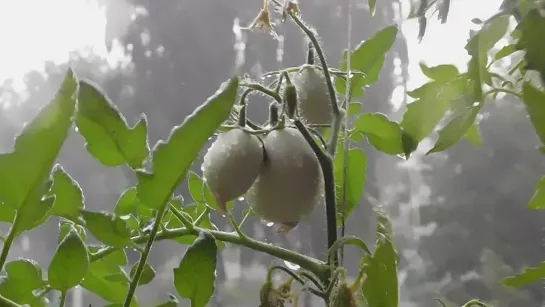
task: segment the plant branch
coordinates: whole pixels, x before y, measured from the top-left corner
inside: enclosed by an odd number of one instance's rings
[[[174,216],[180,220],[180,221],[186,228],[191,229],[193,226],[192,222],[185,217],[182,212],[181,212],[171,204],[169,209]]]
[[[167,199],[157,212],[154,224],[152,229],[147,239],[146,247],[141,255],[135,274],[132,279],[129,288],[124,305],[124,307],[130,307],[134,295],[139,281],[144,270],[147,259],[151,251],[152,246],[155,239],[158,233],[164,214],[169,207]],[[138,244],[140,242],[133,241],[134,244]]]
[[[294,120],[294,124],[309,144],[317,156],[320,163],[324,180],[326,211],[327,235],[327,246],[329,250],[334,245],[337,240],[337,227],[336,204],[336,200],[335,181],[333,163],[331,156],[320,148],[302,122],[298,119]],[[333,264],[338,265],[338,258],[336,255],[333,259]],[[330,263],[328,258],[328,263]]]
[[[270,89],[258,83],[240,83],[240,86],[247,87],[247,88],[256,90],[261,92],[271,97],[281,104],[282,103],[282,99],[280,95],[273,90]]]
[[[68,291],[63,291],[61,292],[60,305],[58,306],[63,307],[64,307],[66,302],[67,292]]]
[[[11,227],[7,237],[6,238],[3,245],[2,250],[0,254],[0,270],[1,272],[6,262],[9,252],[10,249],[14,241],[17,234],[17,229],[19,226],[20,220],[21,220],[20,216],[17,211],[16,211],[14,220]]]
[[[319,260],[281,247],[259,241],[248,237],[244,239],[240,238],[237,234],[214,230],[206,229],[200,227],[196,227],[192,230],[183,227],[157,233],[155,240],[159,241],[194,235],[198,235],[201,231],[205,231],[213,235],[217,240],[247,247],[251,249],[271,255],[295,264],[306,270],[311,272],[319,278],[325,280],[329,277],[329,266],[325,263]],[[118,249],[112,247],[107,247],[91,255],[91,261],[96,261],[108,255]],[[132,241],[137,244],[149,241],[151,234],[146,234],[132,238]]]
[[[0,306],[11,307],[22,307],[22,305],[20,305],[4,297],[5,296],[0,295]]]

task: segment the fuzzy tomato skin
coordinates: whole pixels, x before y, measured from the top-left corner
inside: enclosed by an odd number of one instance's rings
[[[308,124],[327,124],[331,123],[332,117],[331,105],[329,93],[324,74],[320,71],[311,66],[304,66],[301,71],[296,73],[292,78],[292,82],[295,86],[297,90],[298,102],[298,109],[301,116]]]
[[[300,132],[294,128],[285,128],[270,132],[264,139],[265,148],[267,159],[257,179],[247,193],[246,196],[255,213],[264,220],[280,224],[296,225],[302,217],[309,215],[313,210],[314,206],[319,202],[323,194],[323,182],[321,168],[317,157]]]
[[[263,164],[264,157],[263,144],[257,136],[248,133],[241,129],[234,129],[220,133],[215,141],[209,148],[206,154],[201,168],[203,172],[203,176],[216,199],[221,211],[226,212],[225,204],[239,197],[246,193],[256,179]]]

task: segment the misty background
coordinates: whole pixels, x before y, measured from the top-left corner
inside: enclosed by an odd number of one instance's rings
[[[488,103],[481,121],[482,145],[477,147],[464,140],[444,153],[423,157],[429,145],[424,142],[408,162],[380,153],[366,144],[368,167],[365,196],[347,223],[347,234],[361,236],[369,246],[373,245],[375,225],[371,204],[383,205],[393,220],[397,246],[401,256],[399,272],[402,307],[436,307],[435,296],[460,305],[472,298],[487,300],[495,307],[541,306],[545,301],[545,292],[540,284],[516,290],[504,288],[499,281],[527,266],[537,265],[544,257],[544,220],[541,212],[525,208],[540,177],[545,173],[545,162],[536,149],[538,142],[521,102],[499,95],[497,101]],[[0,151],[10,151],[15,134],[54,96],[69,64],[80,78],[87,78],[100,85],[133,126],[142,112],[148,116],[150,146],[167,137],[171,127],[179,124],[232,74],[236,59],[234,25],[248,26],[262,6],[262,0],[48,0],[0,0],[0,29],[3,45],[0,51]],[[319,31],[331,67],[338,67],[342,50],[348,47],[347,18],[352,15],[351,48],[388,25],[399,22],[402,31],[387,58],[379,81],[367,89],[363,100],[365,112],[382,112],[399,121],[409,101],[404,92],[426,83],[418,65],[421,60],[428,65],[454,64],[464,71],[468,57],[464,49],[474,17],[484,19],[496,13],[501,1],[458,0],[453,3],[447,24],[430,21],[424,41],[418,42],[416,21],[403,21],[410,7],[403,1],[378,1],[376,17],[370,17],[366,0],[345,1],[317,0],[300,0],[303,17]],[[137,181],[129,169],[104,167],[86,151],[83,138],[74,132],[65,145],[59,161],[65,169],[83,188],[87,210],[112,211],[121,193]],[[221,251],[216,293],[210,306],[257,306],[259,289],[268,266],[284,262],[231,244]],[[255,78],[267,71],[303,64],[306,58],[306,45],[303,36],[293,23],[275,20],[280,40],[276,41],[267,34],[243,31],[244,72]],[[248,235],[323,259],[326,253],[323,208],[318,208],[312,218],[288,234],[280,235],[253,217],[243,229]],[[172,284],[172,270],[182,258],[186,245],[162,241],[155,244],[149,261],[158,273],[153,282],[138,288],[137,295],[144,306],[163,301],[175,290]],[[32,258],[46,268],[56,250],[59,222],[52,218],[48,223],[20,237],[10,252],[10,261],[19,257]],[[69,306],[105,306],[101,298],[80,288],[70,294]],[[251,97],[250,118],[263,122],[267,115],[268,103],[261,97]],[[360,252],[349,247],[346,251],[346,265],[354,278],[357,273]],[[228,221],[215,212],[210,218],[220,230],[231,230]],[[321,306],[306,296],[299,306]],[[187,183],[183,183],[178,192],[188,198]],[[242,202],[234,209],[239,217],[246,205]],[[138,253],[128,253],[131,264],[138,260]],[[191,169],[200,173],[199,159]],[[0,230],[6,231],[10,225],[0,223]],[[509,43],[503,39],[497,47]],[[496,68],[502,70],[503,61]]]

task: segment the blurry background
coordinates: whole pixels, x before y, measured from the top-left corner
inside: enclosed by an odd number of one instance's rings
[[[541,285],[518,290],[507,290],[497,282],[527,265],[534,265],[543,259],[543,216],[525,207],[540,176],[545,174],[545,162],[536,149],[537,139],[521,104],[510,97],[500,97],[489,104],[480,124],[484,143],[476,148],[465,139],[445,153],[424,157],[417,153],[407,162],[381,154],[366,146],[369,162],[365,197],[348,222],[347,233],[361,236],[372,246],[375,225],[369,198],[375,199],[386,208],[393,219],[401,260],[400,274],[402,307],[437,307],[432,298],[439,297],[460,304],[474,297],[494,301],[494,307],[541,306],[545,299]],[[248,25],[262,6],[262,0],[116,0],[0,0],[0,109],[0,151],[10,151],[15,135],[56,92],[69,62],[81,78],[88,78],[101,85],[133,125],[142,112],[149,117],[150,145],[167,136],[170,130],[217,89],[232,73],[236,55],[233,25]],[[453,0],[447,24],[441,25],[433,19],[422,42],[418,42],[416,21],[403,22],[410,6],[403,1],[379,1],[376,16],[370,19],[366,0],[352,0],[351,12],[347,1],[301,0],[302,16],[319,30],[330,64],[335,67],[348,43],[347,15],[352,14],[352,47],[388,25],[401,22],[402,33],[389,54],[379,81],[365,93],[365,112],[382,112],[399,120],[407,102],[404,92],[426,82],[417,64],[422,61],[429,65],[451,63],[464,70],[468,57],[464,48],[474,18],[486,19],[497,11],[501,1]],[[65,146],[59,162],[83,187],[88,210],[112,210],[120,194],[136,182],[129,169],[103,167],[85,151],[83,138],[74,133]],[[217,273],[220,282],[212,306],[257,306],[259,285],[267,266],[280,261],[230,244],[221,254],[222,261]],[[244,32],[244,71],[255,77],[266,71],[303,64],[306,56],[304,38],[291,22],[282,24],[277,20],[279,42],[264,34]],[[326,251],[323,212],[318,210],[311,221],[302,224],[289,234],[280,236],[254,218],[245,228],[249,235],[323,258]],[[152,283],[139,288],[137,295],[145,306],[159,302],[175,291],[172,285],[172,268],[178,265],[186,246],[170,242],[160,242],[155,245],[150,261],[159,274]],[[57,245],[57,221],[52,219],[45,225],[21,237],[11,250],[10,258],[31,257],[46,268]],[[104,302],[95,295],[80,291],[72,294],[69,306],[103,306]],[[258,120],[266,118],[267,103],[253,97],[250,116]],[[346,261],[355,276],[360,253],[348,247]],[[212,219],[220,229],[229,229],[227,221],[213,212]],[[306,297],[303,306],[320,305]],[[180,194],[187,195],[186,183],[180,187]],[[136,262],[138,255],[129,254],[130,262]],[[418,152],[425,152],[427,144],[422,144]],[[245,208],[242,204],[236,207],[239,213]],[[198,160],[193,169],[200,172]]]

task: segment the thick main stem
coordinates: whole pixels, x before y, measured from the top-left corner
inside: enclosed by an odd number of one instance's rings
[[[14,220],[7,237],[6,238],[3,245],[2,250],[0,254],[0,272],[1,272],[7,260],[10,248],[14,241],[17,233],[17,227],[18,229],[21,218],[20,220],[20,216],[16,211]]]
[[[301,133],[309,145],[310,145],[317,156],[321,167],[324,180],[326,211],[327,235],[327,244],[329,249],[334,245],[337,240],[336,209],[336,198],[335,183],[333,162],[331,157],[318,146],[303,123],[298,119],[293,122],[294,124]],[[338,265],[338,258],[336,255],[333,259],[333,264]]]
[[[193,235],[199,235],[200,231],[205,231],[213,235],[217,240],[231,243],[247,247],[251,249],[271,255],[295,264],[306,270],[311,272],[322,279],[327,279],[329,275],[329,268],[324,262],[302,254],[277,246],[259,241],[248,237],[242,238],[234,233],[229,233],[221,231],[205,229],[200,227],[195,227],[191,230],[183,227],[181,228],[158,232],[155,238],[156,241],[172,239]],[[92,255],[90,261],[96,261],[108,255],[118,249],[112,247],[107,247]],[[134,237],[132,240],[135,244],[140,244],[149,241],[151,234]]]
[[[336,153],[338,138],[343,119],[343,115],[340,110],[337,100],[335,89],[332,82],[331,77],[326,59],[322,49],[317,39],[312,30],[308,27],[294,14],[290,12],[289,15],[293,21],[297,24],[310,40],[320,61],[328,89],[331,105],[333,118],[332,122],[331,139],[328,148],[329,157],[322,156],[322,169],[324,176],[324,181],[327,181],[326,176],[332,176],[332,182],[333,190],[329,192],[326,183],[326,213],[328,250],[337,241],[337,208],[335,192],[335,185],[333,173],[333,165],[332,160]],[[335,254],[333,265],[338,266],[338,254]],[[277,0],[272,0],[275,4],[279,4]],[[324,161],[329,159],[329,163]],[[302,128],[306,129],[301,123]],[[298,129],[303,132],[299,126]],[[316,145],[313,139],[312,142]]]
[[[1,295],[0,296],[0,306],[11,307],[20,307],[23,305],[20,305],[6,298]]]

